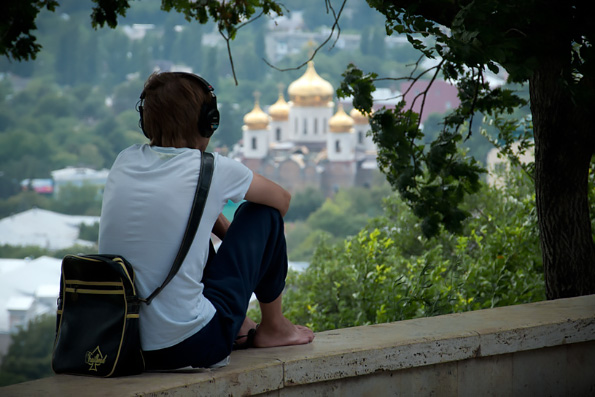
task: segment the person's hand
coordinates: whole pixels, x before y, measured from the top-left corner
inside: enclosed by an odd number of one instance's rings
[[[230,225],[230,223],[228,219],[221,213],[218,217],[213,227],[212,233],[216,236],[221,240],[223,240]]]

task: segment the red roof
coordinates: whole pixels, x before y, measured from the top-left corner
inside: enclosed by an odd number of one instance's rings
[[[430,114],[435,113],[442,114],[459,106],[460,101],[457,95],[458,91],[456,87],[444,81],[438,80],[433,82],[428,92],[424,102],[424,96],[417,96],[428,88],[429,81],[425,80],[419,80],[414,83],[408,82],[402,83],[400,89],[404,95],[404,99],[408,106],[404,109],[408,109],[413,104],[413,110],[419,113],[421,108],[422,103],[424,103],[424,108],[421,117],[422,124]]]

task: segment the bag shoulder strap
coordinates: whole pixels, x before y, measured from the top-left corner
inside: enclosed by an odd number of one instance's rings
[[[213,153],[201,152],[201,164],[199,173],[199,177],[193,203],[183,239],[173,264],[168,275],[160,287],[159,287],[145,299],[139,299],[148,305],[174,277],[177,273],[181,266],[193,241],[201,219],[208,194],[212,178],[214,165],[214,158]]]

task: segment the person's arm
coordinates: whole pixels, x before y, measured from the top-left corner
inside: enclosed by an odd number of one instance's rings
[[[282,216],[285,216],[289,208],[291,197],[290,193],[279,185],[257,173],[253,173],[253,179],[244,198],[248,201],[269,206],[279,210]]]
[[[230,225],[230,223],[228,219],[221,213],[218,217],[213,227],[212,232],[215,236],[216,236],[221,240],[223,240]]]

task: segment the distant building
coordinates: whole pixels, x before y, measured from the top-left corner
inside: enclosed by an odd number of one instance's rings
[[[26,326],[29,321],[42,314],[54,314],[56,309],[56,300],[59,293],[61,260],[44,256],[36,259],[0,259],[0,334],[16,332],[19,327]]]
[[[0,259],[0,358],[6,353],[10,342],[10,333],[16,331],[38,316],[47,313],[54,314],[59,290],[61,259],[45,257],[34,259]],[[32,209],[24,212],[0,219],[0,245],[27,246],[38,246],[54,250],[71,247],[76,244],[85,245],[92,249],[95,243],[78,239],[80,223],[91,225],[99,221],[99,217],[89,216],[71,216],[40,209]]]
[[[311,47],[312,43],[322,43],[326,41],[331,34],[331,30],[324,30],[313,32],[286,30],[273,30],[265,35],[265,51],[268,61],[275,63],[287,56],[298,54],[306,48]],[[357,34],[342,33],[338,38],[334,37],[338,34],[335,31],[333,39],[334,48],[345,50],[355,50],[359,48],[360,44],[361,36]]]
[[[32,245],[52,250],[56,250],[71,247],[76,244],[91,247],[95,243],[78,239],[80,224],[92,225],[96,222],[99,222],[99,217],[95,216],[79,216],[67,215],[36,208],[0,219],[0,245],[25,246]]]
[[[53,179],[49,178],[36,178],[34,179],[24,179],[21,183],[21,189],[24,191],[35,191],[36,193],[50,195],[54,192],[54,183]]]
[[[105,185],[109,171],[108,169],[104,169],[97,171],[89,168],[75,167],[68,167],[63,169],[52,171],[51,173],[54,183],[54,193],[58,194],[60,188],[69,185],[80,187],[84,185],[94,185],[103,188]]]
[[[80,187],[84,185],[90,185],[97,186],[102,191],[106,183],[109,170],[103,169],[98,171],[93,169],[80,167],[68,167],[63,169],[57,170],[51,172],[52,178],[41,178],[25,179],[20,182],[21,190],[26,191],[34,191],[40,194],[52,195],[54,193],[58,193],[61,188],[68,185],[73,186]]]
[[[263,110],[257,96],[252,110],[244,116],[243,138],[230,155],[239,160],[253,170],[282,185],[292,192],[298,191],[308,187],[319,189],[329,197],[341,187],[364,186],[371,184],[373,174],[379,172],[376,161],[377,149],[371,137],[367,134],[370,129],[368,118],[352,107],[348,114],[344,108],[351,105],[351,97],[337,105],[333,102],[334,92],[332,85],[317,74],[314,64],[311,60],[304,74],[287,87],[288,102],[285,98],[284,92],[280,90],[278,100]],[[414,98],[428,88],[428,82],[419,81],[412,86],[408,83],[401,86],[403,93],[386,88],[379,88],[373,92],[373,112],[383,108],[392,109],[404,99],[416,111],[421,110],[422,98]],[[434,81],[425,99],[422,123],[431,113],[443,113],[458,106],[457,88],[443,81]]]
[[[255,100],[254,108],[244,116],[243,139],[231,154],[253,170],[282,185],[292,192],[298,191],[309,187],[319,189],[329,196],[335,193],[338,188],[370,184],[373,172],[377,172],[376,161],[376,148],[370,137],[365,134],[370,128],[366,117],[353,108],[348,115],[340,104],[336,109],[333,101],[334,91],[332,85],[317,74],[313,62],[309,62],[305,74],[288,86],[289,103],[281,90],[277,101],[268,107],[268,113],[261,108],[258,95]]]
[[[10,345],[11,333],[15,333],[21,328],[27,326],[30,321],[43,314],[53,315],[56,311],[56,303],[59,293],[61,260],[44,256],[36,259],[0,259],[0,360],[6,353]]]
[[[507,173],[511,171],[511,162],[507,157],[501,154],[499,148],[493,148],[488,152],[486,161],[487,169],[487,176],[486,180],[489,186],[496,187],[503,187],[506,183],[505,178]],[[534,161],[534,150],[520,154],[519,151],[519,142],[512,143],[512,151],[518,156],[521,163],[526,165]]]
[[[422,108],[422,102],[424,107],[420,119],[422,123],[433,113],[437,113],[442,114],[458,107],[460,103],[458,96],[458,89],[454,86],[444,81],[438,80],[434,81],[429,89],[425,98],[419,95],[428,89],[430,82],[426,80],[418,80],[412,83],[408,82],[403,83],[400,88],[403,93],[403,99],[407,104],[407,108],[412,107],[413,111],[419,113]]]
[[[123,25],[121,29],[127,37],[131,40],[142,40],[145,36],[148,31],[156,29],[154,24],[134,24],[132,25]]]

